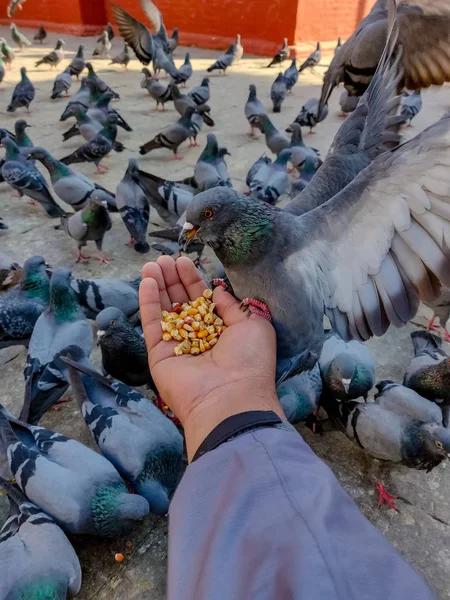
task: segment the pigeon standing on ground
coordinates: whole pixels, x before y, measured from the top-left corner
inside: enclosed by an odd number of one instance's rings
[[[163,105],[167,102],[173,100],[172,96],[171,87],[162,83],[156,79],[152,78],[151,74],[148,68],[145,67],[141,70],[145,77],[141,83],[141,87],[147,89],[150,95],[156,102],[156,111],[161,103],[164,112],[165,109]]]
[[[0,477],[0,485],[5,491],[8,497],[11,513],[0,531],[0,561],[5,570],[0,585],[0,598],[63,598],[76,596],[80,590],[82,577],[80,564],[76,554],[65,534],[54,520],[28,499],[19,488]]]
[[[124,67],[125,70],[129,69],[128,68],[128,64],[131,58],[129,54],[129,48],[128,44],[125,43],[122,52],[121,52],[112,58],[111,62],[108,64],[118,64]]]
[[[179,160],[182,158],[177,153],[179,146],[191,136],[191,119],[195,109],[191,107],[187,107],[184,116],[180,117],[174,124],[170,125],[165,128],[151,140],[140,147],[139,151],[142,156],[155,149],[162,148],[166,148],[173,151],[174,159]]]
[[[280,49],[277,53],[273,58],[271,62],[267,65],[268,68],[272,66],[277,65],[282,63],[290,57],[290,51],[287,38],[284,38],[282,47]]]
[[[8,112],[15,112],[16,108],[26,107],[28,111],[30,111],[29,107],[35,96],[35,89],[28,77],[25,67],[21,67],[20,71],[21,73],[21,80],[14,89],[11,101],[7,109]]]
[[[200,106],[208,102],[210,98],[210,81],[208,77],[202,79],[201,85],[193,88],[189,91],[188,96],[191,97],[197,106]]]
[[[11,47],[8,45],[4,38],[0,38],[2,57],[3,55],[3,60],[5,63],[7,67],[7,69],[10,69],[12,63],[15,58],[15,54]]]
[[[274,162],[266,165],[262,165],[259,171],[252,179],[250,190],[251,195],[259,200],[275,205],[280,196],[287,190],[289,184],[289,180],[287,172],[287,163],[290,159],[291,155],[291,151],[289,148],[282,150]]]
[[[290,161],[294,168],[301,172],[303,168],[306,158],[308,157],[313,161],[314,171],[320,166],[321,162],[318,150],[308,146],[303,141],[301,128],[298,123],[293,123],[289,128],[292,132],[290,147],[291,151],[291,156]]]
[[[116,279],[99,279],[95,280],[83,279],[72,279],[71,286],[75,292],[79,303],[88,318],[95,319],[96,315],[103,310],[111,306],[119,308],[125,313],[127,317],[132,317],[139,311],[139,305],[138,292],[141,278],[139,277],[132,281],[124,281]]]
[[[171,53],[172,55],[178,46],[179,40],[179,32],[178,28],[174,28],[174,30],[171,37],[168,41],[170,55]]]
[[[323,121],[327,117],[328,113],[328,106],[327,104],[323,106],[320,116],[318,117],[319,100],[315,98],[311,98],[303,105],[301,110],[298,116],[296,117],[295,122],[300,124],[302,126],[308,126],[310,129],[309,134],[315,133],[313,130],[317,124]]]
[[[90,89],[87,82],[89,81],[84,77],[80,82],[80,87],[76,93],[71,97],[66,107],[60,117],[59,121],[63,122],[73,115],[72,110],[76,104],[77,105],[88,111],[90,104]]]
[[[298,80],[299,72],[298,74],[297,63],[296,58],[294,57],[290,66],[284,73],[285,80],[287,92],[291,93],[293,87],[294,87]]]
[[[188,52],[185,57],[185,60],[182,66],[178,70],[176,75],[171,79],[177,84],[182,84],[186,87],[186,83],[192,75],[193,71],[191,62],[190,61],[190,53]]]
[[[117,125],[129,132],[132,132],[133,130],[118,112],[118,111],[110,107],[110,103],[115,93],[109,90],[101,95],[96,104],[88,109],[88,116],[93,119],[98,121],[104,125],[106,124],[107,117],[114,114],[117,120]]]
[[[37,320],[49,303],[49,277],[47,271],[47,266],[43,257],[35,256],[25,261],[21,280],[18,287],[0,296],[0,349],[14,345],[28,345],[32,333]]]
[[[29,344],[26,367],[24,371],[25,383],[24,405],[21,412],[21,419],[32,424],[37,423],[44,413],[54,404],[58,401],[68,388],[68,384],[54,363],[55,358],[62,349],[70,343],[78,344],[88,357],[91,353],[93,345],[92,329],[77,301],[76,295],[70,286],[71,274],[67,269],[60,268],[53,273],[50,282],[50,304],[37,320]]]
[[[219,148],[216,136],[211,133],[207,135],[207,143],[196,164],[194,171],[194,178],[199,191],[203,191],[215,187],[228,185],[229,177],[227,172],[224,179],[220,166],[221,158],[219,152]]]
[[[267,115],[266,111],[261,101],[257,98],[256,91],[256,87],[253,83],[249,87],[249,96],[247,101],[245,105],[245,115],[250,125],[250,130],[249,135],[254,137],[254,130],[259,128],[262,132],[262,128],[259,119],[260,115]]]
[[[241,42],[241,35],[237,33],[236,38],[234,45],[235,49],[234,54],[234,62],[238,64],[239,64],[241,59],[242,59],[244,53],[244,49]]]
[[[136,159],[130,157],[127,169],[123,178],[118,185],[116,192],[116,204],[123,221],[131,237],[128,245],[133,248],[139,253],[145,253],[149,252],[150,248],[146,238],[149,219],[150,209],[146,193],[140,183],[139,172],[139,167]]]
[[[15,124],[15,140],[17,145],[22,152],[21,153],[25,155],[26,159],[28,156],[29,149],[35,147],[32,141],[26,132],[26,129],[31,127],[24,119],[18,119]]]
[[[410,126],[413,119],[420,111],[422,107],[422,100],[421,93],[420,89],[409,94],[405,91],[403,94],[403,98],[401,110],[401,114],[407,121],[408,126]]]
[[[302,64],[299,68],[299,73],[303,72],[306,68],[310,68],[314,73],[316,67],[320,63],[322,55],[320,42],[317,42],[316,48],[308,57]]]
[[[0,437],[12,474],[23,493],[57,523],[61,528],[70,533],[115,537],[128,534],[134,522],[143,519],[149,512],[148,502],[141,496],[129,493],[117,470],[106,458],[81,443],[48,429],[27,425],[0,411]]]
[[[422,396],[439,404],[442,409],[444,426],[448,427],[450,423],[450,357],[442,350],[442,339],[430,332],[422,331],[414,331],[411,335],[415,357],[408,366],[404,376],[403,385],[412,389]]]
[[[155,175],[139,170],[139,181],[146,193],[151,207],[157,212],[159,216],[167,225],[172,226],[176,225],[181,217],[185,212],[187,205],[192,199],[197,190],[189,185],[175,182],[163,179]]]
[[[428,329],[439,332],[442,327],[444,336],[447,342],[450,342],[450,334],[447,328],[447,323],[450,317],[450,288],[446,287],[442,287],[440,296],[437,299],[424,302],[424,304],[433,310],[433,315],[428,324]],[[434,324],[435,320],[437,316],[439,319],[440,327]]]
[[[22,50],[24,45],[27,46],[31,46],[31,42],[20,32],[14,23],[11,23],[10,28],[11,26],[11,35],[14,42],[19,48],[21,50]]]
[[[68,92],[72,84],[72,80],[70,66],[68,66],[64,71],[57,76],[54,83],[52,92],[51,99],[58,99],[62,97],[62,94],[68,95]]]
[[[271,87],[270,96],[273,103],[273,112],[277,113],[281,112],[281,106],[284,101],[286,97],[287,90],[286,81],[283,73],[279,73],[279,74],[273,83]]]
[[[85,69],[84,50],[84,45],[79,45],[78,50],[76,56],[72,60],[68,67],[71,76],[75,75],[78,81],[81,72]]]
[[[183,438],[173,423],[167,418],[146,398],[120,381],[107,379],[95,371],[77,348],[69,347],[66,358],[68,375],[84,419],[89,427],[100,450],[117,469],[124,479],[142,496],[148,501],[151,512],[163,516],[168,512],[170,498],[174,492],[180,478],[183,448]]]
[[[40,42],[40,44],[43,44],[43,42],[46,38],[47,37],[47,33],[43,25],[40,25],[40,26],[36,34],[34,35],[33,40],[36,41]]]
[[[326,334],[321,354],[319,360],[319,365],[324,384],[329,392],[335,399],[343,401],[353,400],[362,397],[366,400],[370,391],[375,383],[375,361],[369,350],[360,342],[353,340],[346,342],[331,330]]]
[[[278,385],[276,390],[279,400],[287,419],[290,423],[295,424],[306,420],[317,411],[319,401],[322,391],[322,381],[318,364],[316,364],[311,371],[307,371],[297,374]]]
[[[53,68],[57,68],[56,67],[64,57],[64,53],[63,46],[65,42],[59,38],[56,45],[54,50],[44,57],[35,63],[36,68],[42,64],[46,64],[49,65]]]
[[[93,52],[92,56],[99,58],[110,58],[109,53],[112,47],[109,38],[108,32],[104,31],[100,37],[96,47]]]
[[[72,108],[72,112],[75,117],[77,122],[67,131],[63,133],[63,141],[66,141],[78,135],[82,136],[84,140],[88,142],[96,136],[102,130],[102,125],[100,122],[89,117],[87,112],[83,107],[76,105]]]
[[[288,137],[277,129],[270,120],[266,114],[262,114],[264,115],[259,115],[258,120],[265,136],[266,144],[270,151],[277,155],[284,149],[290,147],[290,141]]]
[[[250,189],[254,180],[254,179],[261,168],[265,165],[270,165],[272,162],[270,158],[265,155],[265,153],[253,163],[248,172],[246,178],[246,184]]]
[[[68,218],[66,217],[61,219],[62,228],[77,242],[78,248],[78,254],[75,262],[87,263],[89,258],[82,254],[82,248],[87,245],[87,241],[94,241],[99,252],[98,260],[103,264],[108,264],[111,259],[107,258],[103,253],[102,248],[104,236],[112,228],[112,223],[105,198],[103,190],[94,190],[91,195],[87,206]]]
[[[207,72],[211,72],[215,70],[219,70],[225,76],[227,68],[231,66],[235,60],[235,54],[236,50],[234,44],[231,44],[227,51],[216,60],[211,66],[207,68]]]
[[[348,113],[353,112],[356,108],[359,102],[360,98],[359,96],[350,96],[345,88],[340,97],[339,102],[341,109],[340,117],[346,117]]]
[[[88,74],[87,76],[89,84],[93,84],[96,86],[96,90],[101,94],[105,94],[107,92],[111,92],[113,98],[120,99],[120,95],[114,91],[96,74],[92,65],[90,62],[86,62],[85,65],[88,70]]]

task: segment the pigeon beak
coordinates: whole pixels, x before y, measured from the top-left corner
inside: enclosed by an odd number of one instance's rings
[[[106,332],[103,330],[98,330],[97,333],[97,347],[100,343],[101,338],[105,335]]]
[[[348,393],[349,388],[351,383],[351,379],[343,379],[341,380],[344,388],[345,393]]]
[[[27,128],[32,128],[32,126],[28,124],[24,127]]]
[[[195,238],[199,228],[190,223],[186,221],[183,226],[182,231],[179,237],[179,243],[182,248],[186,252],[191,242]]]

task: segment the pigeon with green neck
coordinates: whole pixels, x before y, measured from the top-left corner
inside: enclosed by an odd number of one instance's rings
[[[0,486],[7,494],[11,512],[0,531],[0,561],[5,570],[0,585],[0,598],[26,598],[30,600],[60,600],[77,595],[81,586],[81,568],[76,554],[65,534],[52,518],[29,500],[18,487],[0,477]]]
[[[59,352],[71,342],[81,347],[86,356],[90,355],[93,345],[93,337],[91,325],[86,319],[83,311],[79,304],[75,293],[71,286],[71,271],[61,268],[53,273],[50,282],[50,300],[48,308],[41,314],[36,323],[29,344],[26,367],[24,371],[25,385],[24,404],[20,415],[21,419],[32,424],[37,423],[44,413],[61,398],[68,388],[68,384],[56,366],[54,361]]]
[[[7,112],[15,112],[16,109],[23,107],[27,108],[28,112],[31,112],[29,107],[35,96],[35,88],[27,76],[26,67],[20,68],[21,74],[21,80],[15,87],[10,104],[7,108]]]
[[[103,126],[102,123],[88,116],[86,109],[79,105],[74,105],[72,108],[72,113],[75,117],[77,122],[67,131],[63,133],[63,141],[66,141],[80,134],[86,141],[89,141],[96,136]]]
[[[106,91],[100,95],[94,105],[88,109],[88,116],[93,119],[98,121],[104,125],[109,114],[114,114],[117,118],[117,125],[130,132],[133,131],[132,129],[116,110],[111,108],[109,105],[113,97],[113,93],[110,91]]]
[[[6,65],[6,67],[9,71],[11,69],[11,65],[13,61],[15,58],[15,54],[11,47],[8,44],[4,38],[0,38],[1,49],[3,60]]]
[[[150,208],[146,192],[142,185],[141,186],[139,167],[136,159],[130,157],[128,167],[124,176],[118,185],[116,192],[116,204],[122,219],[131,237],[128,246],[133,247],[139,253],[145,253],[149,252],[150,248],[146,238],[150,212]]]
[[[49,289],[49,277],[47,271],[48,266],[42,256],[36,256],[25,260],[22,277],[18,287],[0,295],[0,349],[14,345],[28,345],[31,336],[36,322],[48,305],[50,296]]]
[[[15,141],[20,150],[24,150],[25,149],[28,153],[28,149],[35,147],[32,141],[26,132],[26,129],[32,127],[25,120],[21,119],[15,122]]]
[[[278,156],[275,161],[268,164],[263,164],[256,174],[253,176],[250,187],[250,195],[259,200],[275,205],[280,196],[287,191],[289,180],[287,170],[287,164],[291,157],[291,150],[286,147]]]
[[[249,94],[248,99],[245,105],[244,112],[250,126],[250,130],[249,135],[254,137],[255,133],[255,129],[263,130],[262,126],[260,122],[259,117],[267,114],[265,109],[261,101],[257,98],[256,87],[253,83],[249,87]]]
[[[70,99],[66,107],[60,117],[59,121],[64,121],[73,115],[73,107],[77,105],[82,107],[83,109],[88,110],[90,106],[89,97],[90,99],[90,89],[87,83],[87,78],[83,78],[79,89]]]
[[[51,95],[51,99],[58,99],[62,98],[62,94],[68,95],[69,90],[72,84],[72,79],[69,65],[62,73],[58,74],[55,80],[52,91]]]
[[[22,50],[24,46],[31,46],[31,42],[18,30],[17,26],[13,23],[12,22],[10,26],[11,28],[11,35],[12,39],[17,46],[18,46],[20,50]]]
[[[183,116],[178,119],[174,124],[170,125],[165,128],[151,140],[140,147],[139,151],[141,155],[145,155],[153,150],[163,148],[169,149],[173,152],[175,160],[181,160],[182,158],[177,152],[180,145],[190,137],[192,129],[191,123],[191,119],[195,110],[192,106],[188,106]]]
[[[92,63],[86,61],[85,65],[88,70],[87,78],[95,84],[99,93],[102,94],[109,92],[111,93],[113,98],[120,99],[120,95],[113,91],[95,72],[93,68]]]
[[[77,53],[68,66],[69,73],[72,77],[75,75],[78,81],[81,73],[85,69],[84,50],[84,44],[79,45]]]
[[[28,425],[16,419],[0,406],[0,438],[12,474],[22,492],[56,522],[64,531],[74,534],[94,535],[104,537],[119,537],[129,534],[134,523],[143,519],[149,513],[149,504],[144,498],[136,494],[130,494],[119,473],[105,457],[79,442],[46,428]],[[62,600],[63,596],[55,596]]]

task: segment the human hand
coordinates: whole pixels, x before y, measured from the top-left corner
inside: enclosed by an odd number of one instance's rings
[[[198,298],[207,287],[192,261],[184,256],[175,261],[167,256],[161,256],[156,263],[147,263],[142,270],[143,280],[139,290],[141,316],[152,376],[162,398],[181,421],[185,431],[188,454],[190,460],[207,435],[224,419],[238,413],[253,410],[271,410],[284,417],[275,389],[276,342],[274,329],[268,321],[256,315],[248,315],[240,310],[238,300],[221,288],[214,289],[213,301],[217,304],[215,310],[227,326],[216,345],[203,354],[174,356],[174,348],[177,342],[166,342],[161,339],[161,310],[170,310],[172,303],[177,302],[181,303]]]

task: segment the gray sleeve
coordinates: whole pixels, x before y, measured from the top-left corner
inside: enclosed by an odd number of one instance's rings
[[[371,523],[362,514],[340,485],[331,471],[311,450],[294,429],[265,428],[246,433],[206,454],[188,467],[170,506],[168,600],[282,600],[289,599],[312,600],[429,600],[436,598],[425,582]]]

